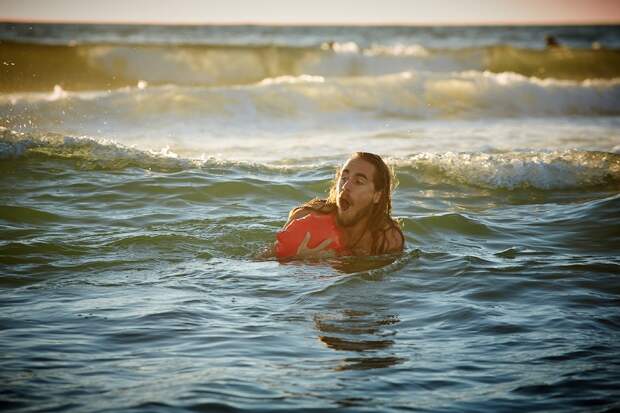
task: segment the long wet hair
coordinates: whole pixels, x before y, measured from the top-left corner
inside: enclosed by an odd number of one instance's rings
[[[391,217],[392,207],[391,193],[397,184],[393,171],[388,167],[380,156],[366,152],[355,152],[349,159],[354,159],[358,158],[371,163],[374,167],[373,182],[375,191],[381,191],[381,195],[377,204],[373,203],[369,216],[366,230],[370,231],[372,239],[371,248],[371,254],[375,255],[385,253],[387,248],[387,240],[386,233],[392,229],[396,229],[404,243],[404,237],[399,224],[396,220]],[[328,197],[324,199],[315,198],[296,208],[290,213],[293,214],[299,210],[308,209],[325,214],[331,213],[337,210],[337,205],[338,187],[341,171],[339,167],[331,184]],[[360,241],[358,240],[352,247],[354,247]]]

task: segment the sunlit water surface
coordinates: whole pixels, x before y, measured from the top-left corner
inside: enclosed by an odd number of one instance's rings
[[[620,257],[620,84],[618,80],[618,28],[341,28],[208,28],[3,25],[1,46],[6,61],[0,81],[0,296],[0,399],[3,407],[16,412],[322,411],[529,412],[603,412],[620,410]],[[383,154],[400,182],[394,194],[394,216],[400,220],[407,242],[405,252],[395,256],[285,263],[263,256],[292,207],[327,192],[336,167],[355,149]],[[551,30],[568,48],[544,51],[539,42]]]

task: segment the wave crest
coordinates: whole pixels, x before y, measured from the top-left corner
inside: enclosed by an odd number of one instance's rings
[[[83,166],[102,169],[122,169],[128,167],[138,167],[147,169],[174,170],[185,169],[196,165],[196,160],[182,159],[168,148],[164,148],[159,151],[146,151],[122,145],[112,140],[87,137],[74,137],[51,133],[39,135],[19,133],[0,126],[0,159],[11,159],[38,156],[46,158],[51,158],[73,160],[81,162]]]
[[[571,150],[567,151],[488,153],[418,153],[405,158],[388,158],[388,162],[394,166],[398,175],[411,175],[414,179],[409,182],[439,182],[449,182],[499,190],[535,189],[540,190],[579,189],[609,185],[617,187],[620,183],[620,154],[601,152]],[[204,155],[198,159],[183,158],[166,148],[156,151],[124,146],[111,140],[102,140],[86,137],[71,137],[54,134],[38,136],[19,133],[0,127],[0,159],[30,158],[61,159],[77,162],[80,168],[93,169],[122,169],[132,167],[168,172],[199,168],[209,170],[215,169],[220,173],[243,171],[268,175],[305,173],[316,171],[327,180],[331,179],[335,165],[333,161],[288,160],[281,164],[224,160]],[[314,172],[311,179],[317,180]]]
[[[103,90],[133,85],[141,80],[153,85],[170,84],[192,86],[216,86],[252,84],[267,78],[307,75],[330,77],[378,76],[406,71],[459,72],[471,70],[499,73],[512,72],[528,77],[549,78],[580,81],[595,78],[610,79],[620,77],[620,50],[598,50],[559,48],[552,50],[539,50],[500,46],[475,47],[460,49],[430,49],[416,44],[374,45],[365,49],[354,43],[333,43],[312,47],[300,47],[269,45],[183,45],[149,44],[135,45],[102,43],[98,44],[54,45],[1,42],[0,53],[3,57],[3,75],[0,79],[0,92],[49,90],[58,84],[67,90]]]
[[[242,170],[267,174],[299,172],[327,167],[331,173],[333,167],[324,162],[308,161],[292,164],[288,160],[279,164],[232,160],[227,160],[204,154],[198,158],[183,158],[166,146],[158,150],[146,150],[124,145],[111,139],[103,139],[84,136],[73,137],[54,133],[32,134],[17,132],[0,126],[0,160],[7,160],[25,158],[59,159],[77,162],[79,168],[86,169],[121,170],[127,168],[137,168],[165,172],[172,172],[197,168],[214,169],[220,172]]]
[[[137,122],[151,119],[155,122],[195,116],[202,119],[246,119],[251,123],[258,117],[274,118],[303,116],[319,119],[330,114],[360,112],[365,118],[369,112],[378,115],[417,119],[512,117],[531,116],[620,115],[620,80],[590,80],[579,82],[531,78],[512,73],[470,72],[459,73],[404,72],[399,74],[368,78],[327,79],[314,76],[282,77],[271,78],[258,84],[243,87],[195,88],[172,86],[124,88],[108,92],[68,92],[57,86],[52,94],[30,93],[8,95],[0,100],[0,111],[7,119],[5,126],[13,128],[31,121],[43,126],[58,124],[81,124],[89,118],[99,119],[101,113],[107,113],[116,124],[127,123],[127,129]]]
[[[471,185],[491,189],[525,189],[532,188],[541,190],[574,189],[605,185],[620,185],[620,155],[614,153],[571,150],[573,151],[526,152],[513,152],[501,154],[473,153],[416,154],[407,159],[394,161],[395,165],[405,172],[414,173],[420,180],[437,181],[447,180],[454,183]]]

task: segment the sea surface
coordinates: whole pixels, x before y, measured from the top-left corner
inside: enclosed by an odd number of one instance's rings
[[[620,26],[489,27],[155,26],[26,24],[1,23],[0,40],[0,406],[12,412],[406,412],[611,412],[620,410]],[[264,255],[293,207],[327,192],[337,167],[354,151],[378,152],[394,169],[399,182],[393,196],[394,216],[400,220],[406,240],[402,255],[283,263]],[[553,35],[562,47],[545,48],[546,35]]]

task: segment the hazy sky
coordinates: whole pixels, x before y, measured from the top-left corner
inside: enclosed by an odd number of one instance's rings
[[[385,23],[408,24],[487,24],[518,23],[524,24],[549,23],[620,23],[620,0],[366,0],[174,0],[170,1],[144,0],[0,0],[0,20],[39,21],[43,20],[60,21],[150,22],[157,23],[255,23],[298,24],[302,23],[337,24],[378,24]]]

